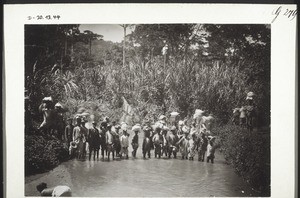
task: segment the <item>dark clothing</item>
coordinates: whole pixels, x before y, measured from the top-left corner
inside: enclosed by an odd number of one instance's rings
[[[96,128],[91,128],[90,130],[89,128],[87,140],[89,144],[90,147],[92,148],[99,149],[100,147],[100,140],[101,142],[99,130]]]
[[[83,135],[85,139],[87,139],[88,131],[88,130],[85,126],[81,126],[81,130]],[[83,149],[83,158],[85,158],[86,154],[86,142],[84,142]]]
[[[114,138],[114,147],[116,152],[116,156],[119,156],[121,149],[120,138],[118,133],[115,134],[113,140]]]
[[[139,145],[138,144],[138,136],[139,135],[135,134],[132,140],[132,144],[131,142],[133,149],[132,153],[133,157],[136,157],[136,153]]]
[[[132,138],[132,143],[138,143],[138,135],[134,135],[133,140]]]
[[[207,152],[208,140],[205,136],[203,137],[198,137],[198,138],[196,142],[196,146],[198,149],[198,160],[200,161],[204,161],[205,155],[206,150]]]
[[[89,160],[91,160],[92,153],[93,151],[94,161],[97,155],[97,159],[99,157],[100,141],[100,134],[98,129],[93,127],[94,128],[89,129],[88,132],[87,140],[89,144]]]
[[[151,144],[150,146],[151,142],[149,141],[151,141],[149,137],[146,136],[143,141],[142,149],[143,153],[143,156],[145,159],[146,155],[147,154],[148,154],[148,158],[150,158],[151,154],[150,156]]]
[[[106,134],[105,136],[106,131],[104,130],[103,129],[100,133],[100,139],[101,153],[102,157],[104,157],[104,151],[107,151],[106,146]]]

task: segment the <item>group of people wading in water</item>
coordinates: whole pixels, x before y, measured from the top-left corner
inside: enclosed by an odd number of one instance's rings
[[[188,159],[193,160],[198,151],[198,161],[204,161],[205,154],[207,151],[207,161],[211,160],[212,164],[214,160],[214,152],[216,147],[215,143],[215,137],[210,136],[210,131],[207,130],[207,126],[209,127],[213,118],[212,116],[204,116],[202,115],[204,111],[197,109],[194,115],[195,120],[192,124],[191,127],[187,126],[186,122],[181,120],[178,122],[174,121],[168,126],[167,121],[167,117],[163,115],[160,116],[158,121],[154,125],[146,124],[142,126],[139,124],[135,124],[131,129],[134,133],[130,143],[129,140],[128,126],[125,122],[118,124],[114,122],[111,123],[108,117],[105,117],[100,124],[100,131],[97,127],[97,123],[93,120],[92,127],[88,129],[85,126],[86,120],[77,116],[75,128],[72,124],[72,119],[68,119],[69,122],[65,130],[66,138],[70,146],[69,148],[70,156],[80,159],[85,159],[87,147],[89,152],[89,160],[99,158],[99,151],[101,151],[101,155],[103,159],[107,156],[107,160],[114,159],[116,157],[128,159],[129,158],[128,149],[131,144],[132,148],[132,157],[137,158],[137,152],[140,147],[139,134],[143,132],[144,136],[141,148],[143,158],[151,158],[151,150],[154,150],[154,158],[160,158],[163,156],[170,158],[177,158],[177,153],[180,152],[182,159]],[[197,127],[198,121],[201,121],[201,127]],[[172,112],[171,117],[175,114],[178,112]],[[203,118],[206,118],[205,122],[203,122]]]
[[[129,126],[124,122],[119,124],[110,121],[109,117],[104,117],[103,121],[99,123],[99,129],[96,121],[92,121],[92,126],[88,128],[86,126],[88,113],[75,116],[75,126],[73,126],[73,117],[67,120],[68,124],[65,128],[63,125],[62,111],[62,107],[59,102],[54,105],[51,97],[45,97],[40,108],[44,116],[44,120],[39,129],[47,129],[50,134],[56,131],[56,135],[68,145],[69,149],[69,153],[71,158],[85,159],[88,152],[89,160],[99,158],[99,150],[103,160],[106,156],[108,160],[113,159],[116,157],[129,159],[128,149],[131,143],[132,149],[132,157],[136,159],[138,148],[140,148],[139,135],[142,131],[144,136],[141,148],[143,158],[151,158],[151,151],[154,150],[154,158],[160,158],[163,156],[177,158],[177,153],[180,153],[182,159],[187,159],[194,160],[195,155],[198,153],[198,161],[204,161],[205,153],[207,162],[211,161],[213,164],[215,150],[218,145],[215,142],[216,137],[211,136],[211,128],[214,118],[212,115],[205,116],[203,110],[196,109],[192,119],[193,121],[189,126],[186,120],[177,120],[179,113],[175,112],[171,113],[168,120],[165,115],[161,115],[155,125],[147,124],[142,125],[136,123],[131,129],[135,134],[129,143]],[[253,116],[254,112],[253,103],[253,92],[248,92],[247,97],[248,105],[244,107],[234,109],[233,116],[233,123],[245,126],[251,131],[253,128]],[[64,134],[62,132],[64,127]],[[56,126],[51,128],[50,126]]]

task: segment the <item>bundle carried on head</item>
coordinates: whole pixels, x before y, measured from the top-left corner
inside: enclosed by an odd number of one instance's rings
[[[180,114],[177,112],[172,112],[169,114],[173,117],[178,116]]]
[[[200,109],[196,109],[194,115],[193,114],[193,119],[195,119],[201,117],[203,115],[204,111]]]
[[[133,131],[136,132],[134,131],[140,132],[141,130],[141,126],[138,124],[137,124],[132,127],[132,131]]]
[[[51,96],[47,97],[45,97],[41,100],[44,102],[48,101],[49,102],[53,102],[53,100]]]
[[[123,131],[127,131],[128,127],[128,125],[124,122],[121,123],[121,128]]]

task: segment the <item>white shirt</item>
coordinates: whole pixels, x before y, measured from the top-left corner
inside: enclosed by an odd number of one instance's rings
[[[121,137],[121,147],[128,147],[129,145],[129,141],[128,136],[123,134]]]
[[[66,196],[71,194],[71,189],[67,186],[56,186],[53,191],[52,193],[52,197],[60,197],[63,196],[61,195]]]

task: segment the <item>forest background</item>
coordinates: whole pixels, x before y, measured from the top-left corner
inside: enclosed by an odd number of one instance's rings
[[[108,116],[113,120],[119,121],[122,114],[123,96],[133,108],[132,123],[141,123],[147,120],[154,122],[160,114],[168,115],[172,111],[178,111],[182,119],[191,117],[195,109],[202,109],[213,114],[217,121],[217,125],[213,132],[222,138],[222,150],[228,162],[234,166],[238,173],[264,195],[270,195],[270,136],[269,132],[270,120],[270,26],[243,24],[236,25],[188,24],[144,24],[136,25],[120,24],[124,31],[124,40],[119,43],[104,40],[103,36],[88,30],[83,32],[79,30],[80,25],[25,25],[25,94],[29,99],[30,122],[34,123],[30,131],[24,131],[29,135],[42,121],[42,116],[38,109],[39,104],[44,97],[52,96],[56,102],[60,102],[67,110],[65,117],[73,117],[80,108],[84,108],[93,113],[95,121],[100,121],[103,116]],[[233,108],[245,105],[246,93],[252,90],[255,94],[255,104],[257,111],[257,126],[261,129],[252,134],[241,128],[230,124]],[[55,157],[43,156],[34,158],[34,153],[38,148],[43,149],[44,142],[37,143],[38,139],[26,135],[25,146],[25,158],[28,171],[51,168],[61,160],[58,153]],[[162,48],[167,45],[168,49],[166,54],[162,54]],[[267,130],[267,135],[258,133]],[[133,30],[126,35],[128,28]]]
[[[126,29],[131,28],[135,29],[120,43],[114,43],[110,41],[104,41],[102,36],[87,30],[83,32],[79,32],[79,25],[26,25],[25,34],[25,83],[26,95],[30,97],[33,117],[42,118],[36,110],[43,97],[51,96],[68,108],[67,116],[75,115],[79,107],[87,103],[94,103],[95,112],[99,112],[97,119],[105,114],[117,120],[123,103],[122,96],[134,107],[136,116],[134,122],[140,122],[146,118],[154,121],[159,114],[167,114],[172,111],[178,111],[182,117],[191,116],[196,108],[203,109],[215,115],[223,124],[228,122],[232,114],[232,109],[244,105],[247,92],[252,91],[256,94],[255,101],[258,111],[260,126],[269,125],[270,121],[270,27],[266,25],[211,25],[189,24],[150,24],[146,25],[121,25]],[[167,43],[168,47],[166,56],[162,55],[162,49]]]

